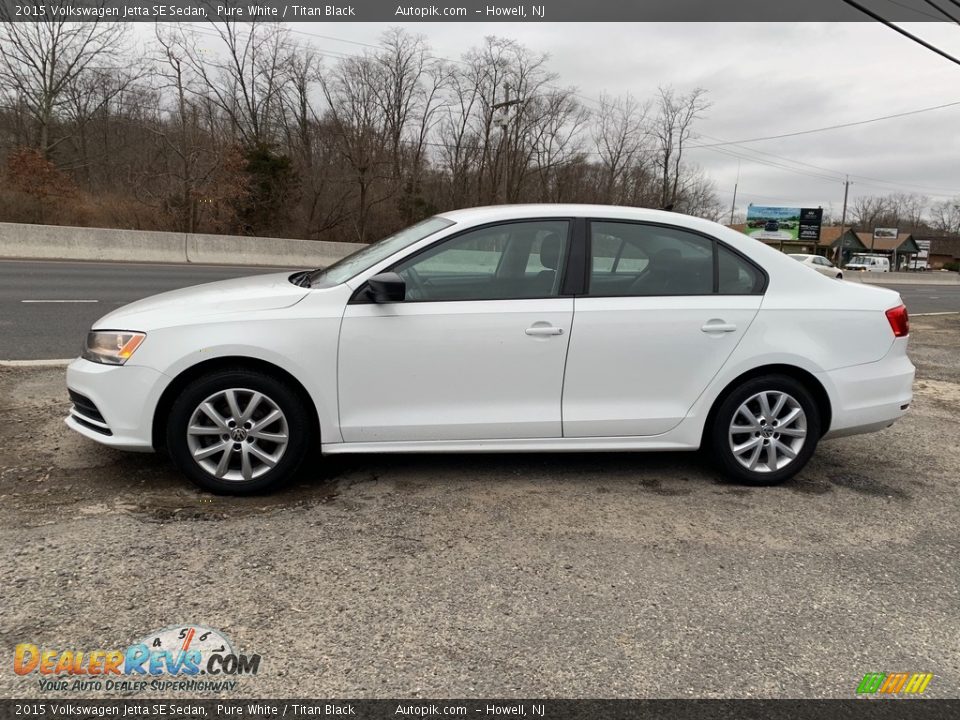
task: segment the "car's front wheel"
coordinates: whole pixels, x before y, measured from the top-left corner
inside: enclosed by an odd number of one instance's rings
[[[821,434],[821,423],[817,405],[806,387],[794,378],[782,375],[768,375],[747,380],[726,397],[717,409],[711,429],[712,452],[724,474],[732,479],[754,485],[768,485],[782,482],[792,477],[806,465],[813,453]]]
[[[273,376],[252,370],[238,368],[214,372],[198,379],[186,387],[173,404],[167,424],[167,447],[175,464],[195,484],[208,491],[220,494],[251,494],[277,488],[292,478],[306,456],[312,431],[310,415],[296,390]]]

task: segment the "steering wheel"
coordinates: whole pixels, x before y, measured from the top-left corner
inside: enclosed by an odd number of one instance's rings
[[[416,269],[412,266],[405,269],[403,272],[404,279],[408,286],[407,296],[413,299],[423,299],[426,295],[426,286]],[[410,290],[414,291],[411,294]]]

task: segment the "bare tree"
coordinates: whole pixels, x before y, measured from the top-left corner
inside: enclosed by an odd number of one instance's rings
[[[188,45],[186,56],[191,68],[202,81],[203,90],[230,120],[233,128],[245,146],[267,145],[274,139],[282,87],[287,78],[289,54],[289,31],[277,23],[243,23],[229,21],[212,24],[224,47],[224,55],[203,46],[195,39]]]
[[[472,171],[480,165],[483,151],[480,137],[472,127],[474,117],[481,102],[479,76],[475,73],[456,65],[450,69],[448,86],[449,100],[442,109],[439,125],[439,155],[443,169],[450,175],[445,200],[452,208],[466,203],[471,194],[471,186],[474,175]]]
[[[30,144],[47,156],[65,137],[55,137],[54,126],[57,114],[65,106],[68,87],[75,86],[85,74],[115,64],[126,29],[125,24],[106,22],[72,22],[50,19],[27,22],[15,22],[5,15],[8,8],[0,12],[0,46],[0,83],[6,94],[26,109],[35,126]]]
[[[376,61],[368,56],[345,58],[328,74],[321,75],[321,86],[329,108],[328,115],[335,134],[335,146],[352,171],[358,194],[355,227],[355,240],[366,243],[370,208],[386,199],[396,191],[394,187],[376,197],[372,193],[378,180],[390,177],[390,143],[382,105],[376,91],[379,70]]]
[[[530,109],[536,120],[530,127],[530,138],[534,163],[539,181],[536,199],[543,202],[560,202],[570,191],[560,179],[566,177],[559,171],[566,165],[585,160],[580,136],[589,118],[589,113],[576,99],[572,90],[557,89],[536,98]]]
[[[381,37],[381,49],[371,56],[374,63],[375,94],[384,123],[384,132],[391,158],[392,179],[403,188],[401,204],[408,206],[405,220],[412,220],[408,213],[411,199],[417,192],[429,134],[438,121],[437,111],[442,101],[442,93],[448,73],[441,62],[429,56],[429,50],[423,35],[412,35],[399,28],[392,28]]]
[[[960,197],[946,200],[934,204],[931,209],[931,225],[939,234],[956,236],[960,234]]]
[[[654,161],[657,167],[660,180],[660,206],[664,208],[673,207],[677,200],[681,177],[681,168],[685,146],[693,137],[693,126],[695,122],[710,105],[706,98],[706,90],[697,87],[685,95],[678,95],[671,87],[660,87],[657,99],[657,114],[651,124],[650,131],[655,147]]]
[[[628,94],[617,98],[601,95],[599,108],[594,117],[593,142],[604,170],[603,193],[608,202],[618,202],[624,199],[624,180],[627,170],[636,164],[646,163],[649,152],[647,146],[649,137],[646,128],[650,104],[642,104]]]

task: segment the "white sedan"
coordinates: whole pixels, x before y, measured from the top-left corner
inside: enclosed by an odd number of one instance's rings
[[[725,477],[757,485],[786,481],[805,466],[820,439],[881,430],[900,418],[910,404],[914,369],[907,356],[908,316],[897,292],[866,285],[831,282],[760,242],[710,221],[659,211],[605,206],[529,205],[460,210],[429,218],[322,270],[262,275],[165,293],[120,308],[95,323],[84,352],[68,369],[67,383],[74,404],[65,422],[80,434],[115,448],[140,451],[165,450],[189,479],[213,493],[252,493],[279,486],[306,464],[312,448],[322,453],[640,451],[708,449]]]
[[[807,254],[789,254],[790,257],[815,270],[826,276],[837,279],[843,279],[843,274],[842,270],[833,264],[830,260],[823,256]]]

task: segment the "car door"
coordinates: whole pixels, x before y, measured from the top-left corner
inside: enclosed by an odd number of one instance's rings
[[[338,355],[339,414],[342,434],[345,442],[446,441],[560,437],[563,372],[573,313],[573,298],[559,296],[571,233],[571,220],[553,219],[514,221],[475,228],[442,240],[391,267],[406,282],[406,298],[403,302],[373,303],[361,287],[346,308],[341,327]]]
[[[643,436],[664,433],[679,423],[746,333],[759,308],[767,278],[758,267],[728,247],[708,237],[678,227],[621,221],[593,220],[589,223],[589,282],[585,296],[576,297],[574,327],[570,342],[563,394],[563,432],[565,437]]]

